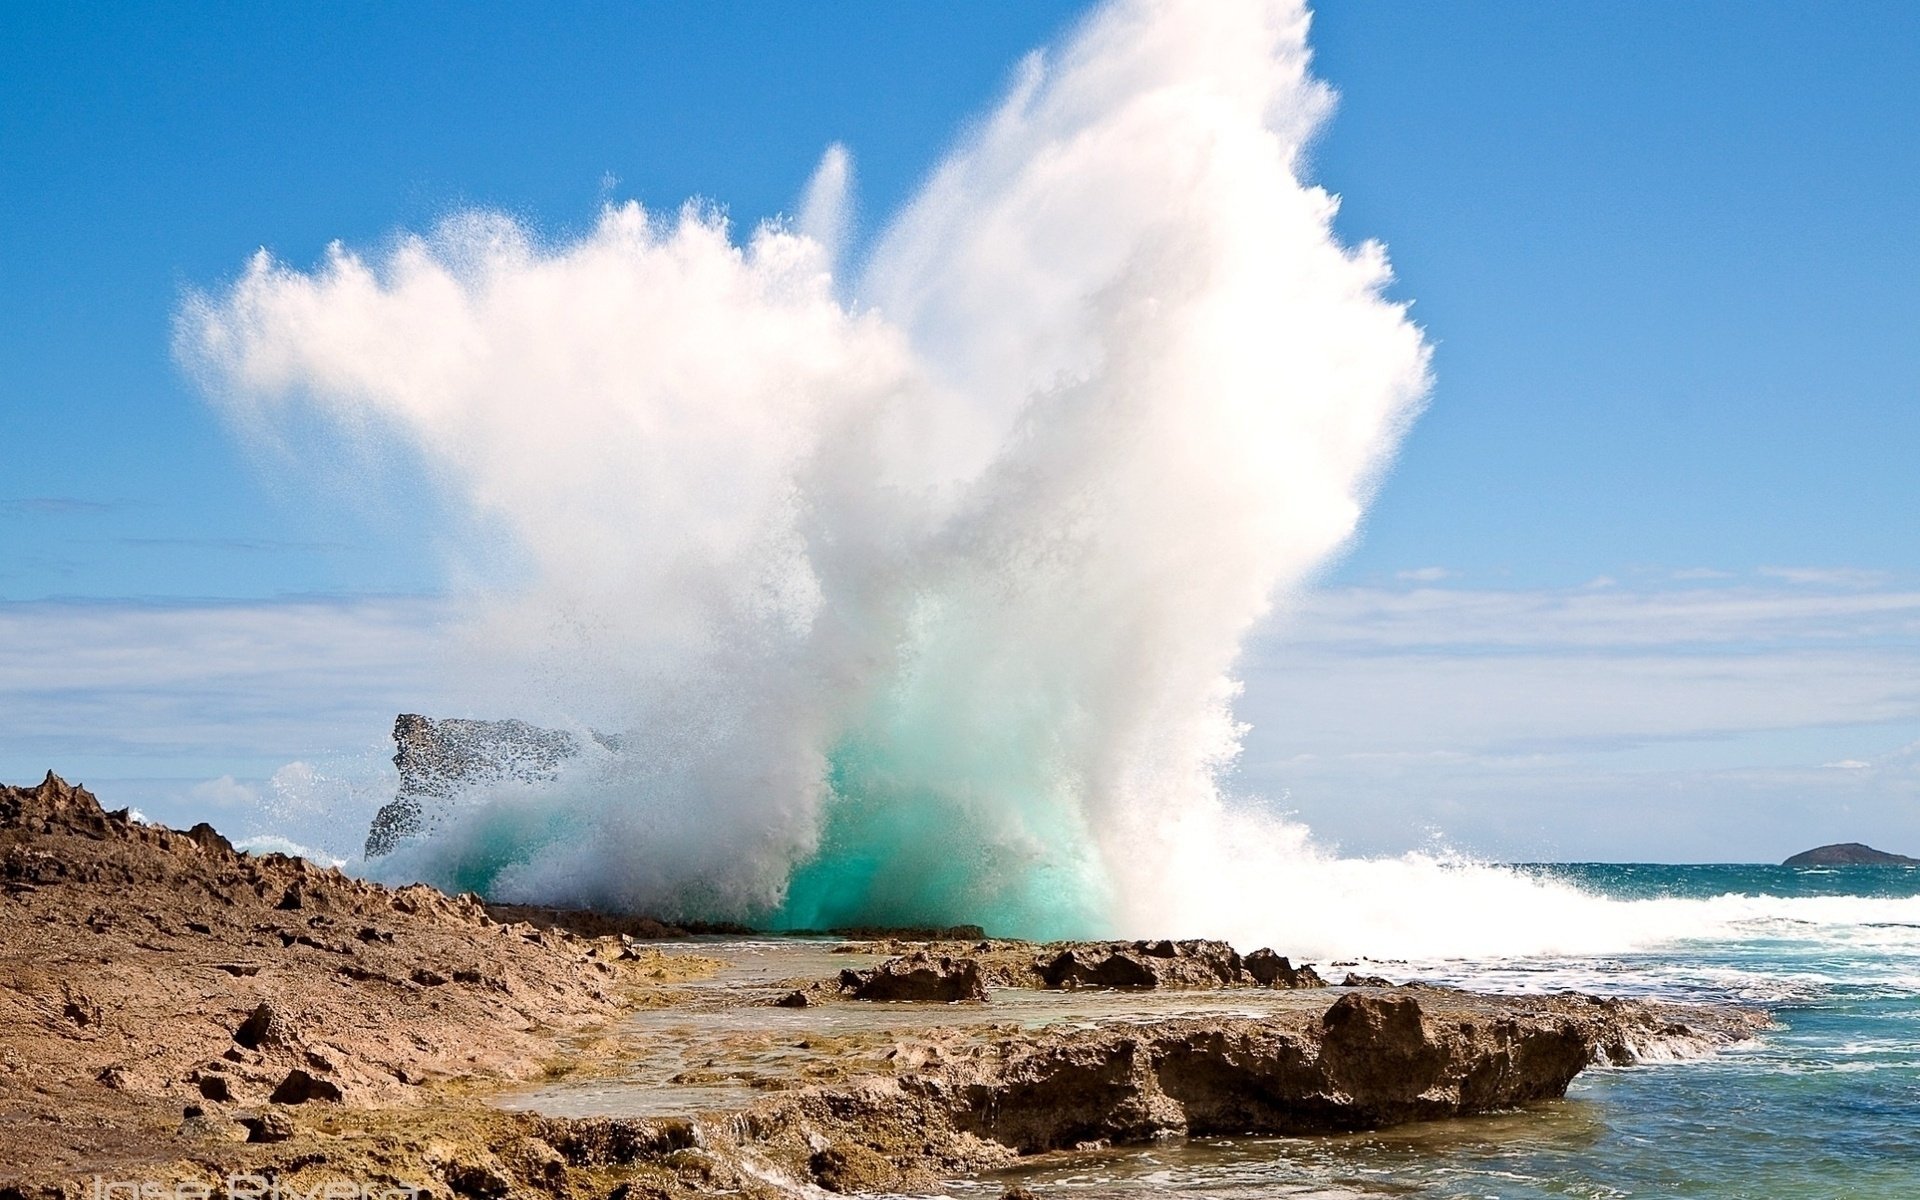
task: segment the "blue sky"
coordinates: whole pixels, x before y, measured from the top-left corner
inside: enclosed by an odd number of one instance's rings
[[[1907,4],[1326,5],[1316,15],[1317,68],[1343,98],[1314,162],[1316,179],[1344,197],[1343,233],[1386,240],[1413,311],[1437,344],[1437,387],[1354,547],[1315,597],[1250,654],[1246,781],[1352,849],[1395,850],[1437,832],[1494,856],[1761,857],[1843,837],[1920,844],[1920,471],[1920,236],[1920,11]],[[0,18],[0,664],[0,776],[27,777],[52,764],[181,818],[250,795],[283,763],[378,752],[382,712],[419,703],[424,683],[396,666],[439,588],[422,497],[353,504],[252,455],[183,379],[169,352],[170,321],[185,289],[230,279],[256,246],[306,265],[334,238],[365,247],[470,204],[502,209],[556,235],[584,227],[609,197],[669,208],[691,195],[724,202],[741,226],[790,210],[825,144],[844,141],[857,157],[862,211],[877,224],[1005,82],[1014,60],[1073,20],[1075,4],[785,6],[15,7]]]

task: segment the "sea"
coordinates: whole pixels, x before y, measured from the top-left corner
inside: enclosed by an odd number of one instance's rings
[[[991,1195],[1016,1182],[1043,1196],[1089,1200],[1167,1196],[1229,1200],[1388,1197],[1422,1200],[1668,1197],[1761,1200],[1920,1200],[1920,869],[1901,867],[1794,868],[1745,865],[1556,864],[1521,868],[1612,899],[1703,902],[1734,914],[1710,935],[1607,956],[1358,963],[1359,971],[1501,991],[1546,992],[1570,988],[1609,994],[1754,1005],[1770,1013],[1776,1025],[1751,1046],[1695,1057],[1588,1071],[1576,1080],[1565,1099],[1512,1113],[1339,1137],[1213,1139],[1075,1155],[956,1187],[954,1195]]]

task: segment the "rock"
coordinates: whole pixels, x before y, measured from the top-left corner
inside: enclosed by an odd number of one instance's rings
[[[885,1156],[866,1146],[851,1142],[834,1144],[814,1153],[808,1164],[816,1182],[827,1191],[839,1193],[879,1192],[889,1190],[901,1174]]]
[[[1347,988],[1387,988],[1396,986],[1393,982],[1383,977],[1371,975],[1362,976],[1350,971],[1344,978],[1340,986]]]
[[[1103,1141],[1118,1144],[1170,1136],[1296,1134],[1359,1129],[1487,1111],[1560,1095],[1604,1040],[1604,1021],[1569,1020],[1559,1004],[1500,1006],[1432,1018],[1412,996],[1373,996],[1356,993],[1343,996],[1314,1022],[1245,1018],[1174,1018],[1134,1025],[1048,1031],[998,1045],[996,1052],[955,1062],[937,1093],[957,1097],[964,1105],[954,1118],[962,1131],[1029,1154]]]
[[[32,1000],[0,1012],[0,1162],[27,1179],[71,1180],[73,1167],[192,1158],[197,1168],[278,1171],[302,1191],[337,1176],[429,1182],[436,1195],[600,1197],[624,1179],[627,1200],[767,1192],[769,1178],[924,1195],[958,1175],[1012,1165],[1021,1151],[1112,1145],[1164,1137],[1312,1132],[1485,1111],[1553,1094],[1594,1056],[1621,1063],[1735,1036],[1674,1008],[1571,996],[1498,998],[1424,988],[1243,998],[1263,1016],[1062,1023],[1041,1028],[939,1021],[938,1010],[855,1037],[830,1020],[713,1039],[692,1028],[685,1074],[724,1089],[700,1115],[566,1118],[488,1110],[460,1082],[530,1077],[552,1061],[564,1035],[619,1017],[624,1003],[680,1005],[691,995],[660,984],[703,976],[713,961],[582,931],[561,920],[497,925],[479,901],[416,886],[394,891],[283,855],[235,855],[215,843],[105,814],[89,794],[53,778],[32,789],[0,788],[0,873],[34,890],[0,892],[7,993]],[[849,990],[941,1000],[982,995],[988,986],[1045,987],[1044,967],[1072,987],[1120,977],[1153,987],[1251,988],[1281,977],[1279,955],[1241,957],[1223,942],[1156,940],[1039,946],[1011,941],[900,949],[880,969],[850,973]],[[375,1109],[408,1104],[406,1114],[365,1124],[332,1103]],[[765,1003],[780,993],[729,980],[734,1003]],[[711,991],[701,987],[686,1012],[699,1028]],[[457,1085],[426,1098],[407,1089],[431,1078]],[[824,981],[800,990],[809,1001],[838,999]],[[221,1147],[216,1140],[235,1136],[287,1146]],[[321,1119],[296,1122],[300,1103],[328,1106]],[[259,975],[216,969],[259,963]],[[277,907],[291,889],[300,907]]]
[[[585,944],[555,923],[534,939],[492,921],[478,898],[449,896],[423,885],[394,890],[285,854],[239,854],[212,831],[180,832],[107,811],[87,790],[51,776],[27,788],[0,785],[0,1164],[0,1183],[55,1174],[80,1162],[113,1171],[135,1147],[166,1144],[188,1102],[203,1107],[208,1138],[247,1134],[225,1110],[298,1112],[295,1104],[379,1106],[408,1100],[423,1079],[526,1078],[551,1061],[563,1034],[615,1018],[634,995],[713,970],[714,960],[638,946],[627,963],[588,961]],[[277,1121],[268,1118],[257,1136],[276,1137]]]
[[[779,997],[773,1002],[775,1006],[786,1008],[803,1008],[811,1006],[813,1002],[805,990],[793,990]]]
[[[1157,982],[1155,970],[1138,954],[1128,947],[1067,948],[1041,968],[1041,976],[1048,988],[1153,988]]]
[[[83,787],[71,785],[49,770],[40,784],[33,788],[0,788],[0,826],[32,827],[54,825],[98,835],[105,834],[109,828],[108,817],[95,797]]]
[[[978,962],[970,958],[937,957],[922,951],[887,960],[871,970],[861,971],[845,970],[840,975],[840,989],[858,1000],[939,1002],[984,1001],[988,995]]]
[[[497,1163],[485,1161],[455,1163],[448,1166],[445,1176],[449,1188],[457,1195],[481,1198],[481,1200],[491,1200],[508,1195],[513,1189],[512,1181]]]
[[[252,1143],[277,1143],[292,1137],[295,1128],[292,1121],[280,1112],[268,1111],[257,1115],[248,1115],[237,1118],[237,1123],[246,1130],[246,1141]]]
[[[1839,843],[1823,846],[1794,855],[1784,861],[1783,865],[1789,867],[1818,867],[1872,865],[1899,866],[1920,866],[1920,859],[1913,858],[1878,850],[1861,843]]]
[[[1309,963],[1295,969],[1287,956],[1278,955],[1270,949],[1262,948],[1245,957],[1244,964],[1247,971],[1261,986],[1292,989],[1325,987],[1325,983]]]
[[[1245,966],[1239,954],[1225,941],[1194,939],[1097,943],[1073,943],[1034,964],[1042,985],[1049,988],[1117,988],[1222,987],[1244,982]]]
[[[217,832],[213,826],[205,822],[199,822],[185,832],[185,836],[206,852],[229,855],[234,854],[234,848],[229,840]]]
[[[302,1069],[296,1068],[288,1073],[268,1098],[272,1104],[296,1105],[314,1101],[339,1102],[343,1096],[339,1086],[331,1081],[317,1077]]]
[[[1449,1049],[1427,1032],[1418,1000],[1411,997],[1381,997],[1351,994],[1342,997],[1322,1016],[1321,1066],[1327,1076],[1349,1097],[1360,1125],[1379,1125],[1395,1119],[1390,1107],[1414,1103],[1437,1087],[1448,1085]],[[1543,1034],[1565,1053],[1547,1056],[1554,1070],[1535,1082],[1545,1093],[1563,1088],[1591,1058],[1591,1051],[1575,1033],[1549,1030]]]
[[[239,1121],[205,1113],[186,1114],[178,1130],[179,1136],[191,1140],[203,1140],[242,1142],[249,1140],[250,1129]]]
[[[234,1032],[233,1040],[240,1045],[249,1049],[286,1046],[292,1044],[294,1037],[290,1024],[271,1004],[262,1001],[248,1016]]]

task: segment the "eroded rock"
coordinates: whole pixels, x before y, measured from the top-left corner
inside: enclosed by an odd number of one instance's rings
[[[288,1072],[269,1097],[271,1104],[297,1105],[314,1101],[339,1102],[342,1098],[342,1090],[335,1082],[315,1076],[303,1069],[296,1068]]]
[[[869,971],[845,970],[840,975],[840,989],[854,999],[872,1001],[913,1001],[946,1003],[987,1000],[988,994],[978,961],[973,959],[931,954],[924,951],[887,960]]]
[[[254,1008],[233,1033],[233,1041],[249,1049],[291,1046],[295,1040],[291,1024],[271,1003],[263,1002]]]
[[[1226,942],[1206,939],[1162,940],[1153,941],[1077,943],[1036,959],[1035,968],[1043,985],[1049,988],[1187,988],[1232,986],[1245,982],[1245,968],[1241,956]]]
[[[1310,964],[1294,967],[1287,956],[1279,955],[1267,947],[1245,956],[1244,964],[1248,974],[1261,986],[1287,988],[1313,988],[1324,987],[1325,983]]]

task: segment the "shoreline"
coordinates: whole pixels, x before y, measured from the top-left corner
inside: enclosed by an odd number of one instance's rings
[[[89,1177],[194,1181],[216,1190],[234,1170],[274,1178],[303,1195],[324,1184],[423,1189],[436,1196],[637,1197],[922,1189],[1045,1154],[1183,1136],[1329,1132],[1510,1109],[1557,1096],[1592,1061],[1630,1062],[1664,1045],[1729,1045],[1763,1027],[1758,1013],[1575,996],[1505,997],[1366,979],[1334,987],[1269,950],[1243,956],[1219,941],[1034,944],[974,937],[979,930],[914,931],[838,945],[727,930],[669,946],[629,931],[677,932],[647,919],[487,905],[420,886],[389,889],[279,855],[243,856],[207,825],[183,832],[137,823],[52,776],[37,787],[0,790],[0,1139],[0,1200],[84,1196]],[[618,1082],[625,1072],[680,1104],[641,1115],[553,1115],[502,1107],[528,1094]],[[749,979],[717,957],[743,958],[746,944],[805,947]],[[663,1077],[664,1045],[701,1056]]]

